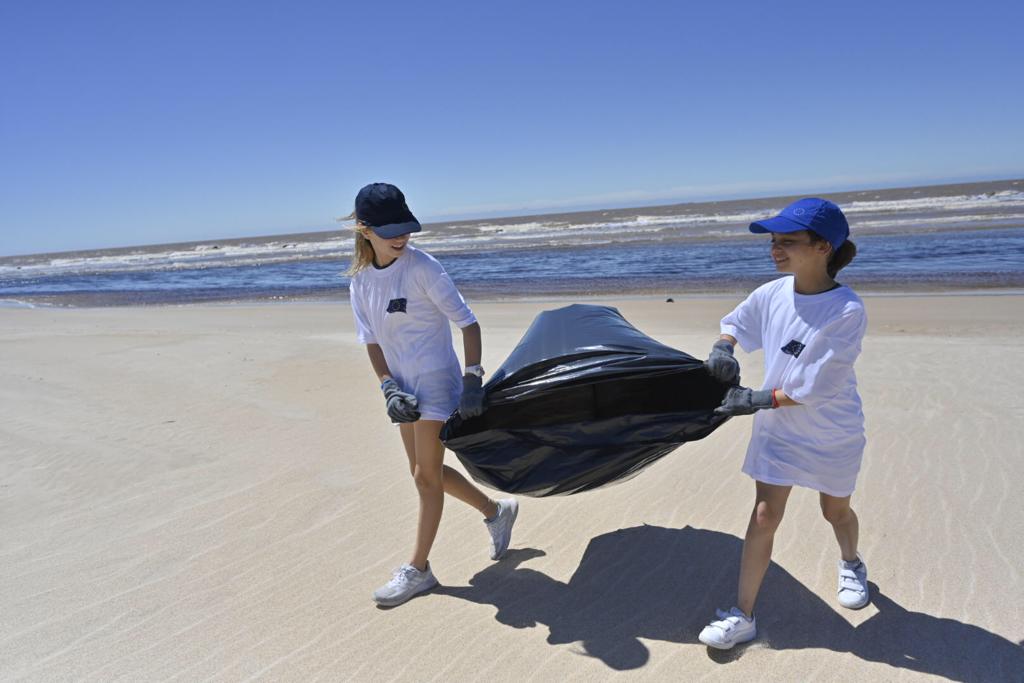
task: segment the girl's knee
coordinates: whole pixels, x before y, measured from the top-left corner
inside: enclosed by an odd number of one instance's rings
[[[761,501],[757,502],[753,517],[753,524],[758,531],[765,532],[774,532],[780,524],[784,513],[784,507],[772,506],[766,501]]]
[[[826,504],[822,503],[821,508],[824,519],[833,525],[841,525],[849,522],[853,514],[851,509],[848,504],[843,505]]]
[[[443,480],[441,471],[434,472],[419,468],[414,468],[413,477],[418,490],[425,491],[443,490]]]

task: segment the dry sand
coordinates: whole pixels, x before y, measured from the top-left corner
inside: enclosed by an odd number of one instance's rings
[[[509,558],[496,564],[486,558],[486,533],[477,513],[450,499],[431,559],[443,587],[391,611],[375,608],[369,595],[411,551],[417,501],[396,430],[390,425],[346,305],[309,305],[0,311],[0,680],[538,680],[911,680],[932,677],[969,681],[1024,680],[1024,504],[1024,296],[867,297],[871,325],[858,370],[868,423],[868,446],[855,500],[874,589],[873,604],[858,612],[843,611],[834,600],[837,547],[812,491],[794,491],[759,604],[760,641],[726,655],[708,651],[695,638],[716,607],[730,605],[753,485],[739,470],[751,422],[738,417],[702,442],[685,445],[631,481],[598,491],[560,499],[523,500]],[[702,356],[736,297],[613,301],[637,327],[665,343]],[[497,368],[536,314],[551,303],[476,303],[484,331],[486,367]],[[760,357],[741,356],[748,381],[760,380]]]

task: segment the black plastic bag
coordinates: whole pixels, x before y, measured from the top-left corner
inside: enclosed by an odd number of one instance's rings
[[[700,360],[651,339],[629,324],[614,307],[577,304],[539,314],[513,352],[485,386],[487,407],[481,416],[463,421],[456,411],[443,426],[440,439],[455,453],[476,481],[502,491],[536,497],[573,494],[627,479],[684,443],[705,437],[728,418],[712,414],[729,388],[709,375]]]

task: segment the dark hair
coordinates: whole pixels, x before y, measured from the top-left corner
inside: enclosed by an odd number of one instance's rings
[[[827,272],[830,278],[835,278],[839,271],[851,262],[857,253],[856,245],[850,240],[846,239],[837,250],[833,248],[827,264]],[[809,230],[810,239],[812,243],[826,241],[825,239],[813,231]]]

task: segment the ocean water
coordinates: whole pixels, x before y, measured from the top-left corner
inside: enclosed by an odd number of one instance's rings
[[[414,237],[414,244],[438,257],[467,296],[493,298],[544,295],[725,292],[744,291],[775,276],[768,254],[768,236],[749,234],[748,222],[773,215],[792,198],[784,197],[432,224]],[[341,230],[293,235],[0,258],[0,305],[122,305],[216,301],[345,298],[348,280],[342,275],[352,251],[352,232],[343,226]],[[981,289],[1024,289],[1024,180],[832,194],[850,220],[859,255],[841,274],[841,281],[864,290],[905,291]]]

